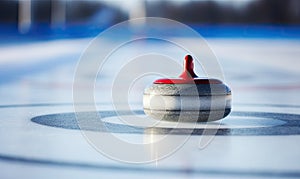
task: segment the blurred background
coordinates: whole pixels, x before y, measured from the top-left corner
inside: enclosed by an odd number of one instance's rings
[[[192,27],[205,37],[280,37],[293,38],[300,37],[300,0],[192,0],[167,0],[163,1],[155,0],[129,0],[125,1],[117,0],[15,0],[0,0],[0,36],[1,42],[8,43],[16,40],[19,42],[22,40],[38,40],[64,38],[93,37],[108,27],[122,21],[145,16],[152,17],[163,17],[177,20]]]

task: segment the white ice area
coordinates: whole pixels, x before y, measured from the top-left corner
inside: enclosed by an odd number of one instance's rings
[[[197,135],[193,136],[177,135],[171,136],[172,140],[180,140],[185,137],[190,137],[183,146],[165,158],[149,164],[134,165],[111,160],[92,147],[81,131],[43,125],[32,122],[31,118],[36,116],[70,112],[74,112],[73,103],[73,78],[80,55],[85,49],[90,39],[75,39],[12,45],[0,47],[0,68],[4,68],[17,77],[1,83],[0,88],[0,157],[0,178],[108,178],[112,177],[135,178],[153,178],[157,177],[168,178],[260,178],[267,176],[281,178],[300,171],[300,135],[270,135],[232,136],[228,135],[212,137],[212,141],[202,149],[198,147],[202,136]],[[300,45],[299,40],[277,39],[208,39],[209,44],[218,58],[223,70],[226,84],[232,88],[232,106],[234,112],[254,112],[284,114],[300,114],[299,107],[300,95],[300,73],[299,69]],[[95,80],[95,101],[97,110],[108,111],[114,110],[111,93],[113,80],[120,68],[114,69],[113,65],[124,64],[124,58],[143,51],[143,45],[129,50],[124,49],[114,56],[114,61],[107,63],[103,70],[103,74]],[[239,129],[246,129],[270,128],[286,124],[280,119],[243,116],[229,116],[221,121],[220,128]],[[156,76],[152,76],[146,80],[141,79],[136,83],[132,83],[130,89],[128,97],[129,105],[132,109],[142,110],[142,100],[143,90]],[[114,134],[126,140],[136,142],[158,138],[162,136],[153,134],[127,133]],[[145,52],[152,50],[167,51],[172,59],[176,59],[179,65],[184,54],[169,47],[151,44]],[[147,127],[153,125],[159,125],[163,127],[173,127],[173,123],[163,122],[159,124],[155,121],[133,121],[129,115],[125,125]],[[13,64],[17,64],[25,68],[34,64],[44,69],[39,71],[28,71],[21,76]],[[160,172],[143,172],[144,169],[165,170],[184,170],[184,173]],[[125,124],[116,117],[102,119],[109,124]],[[200,64],[195,64],[198,74],[203,76],[201,68]],[[213,128],[217,127],[219,123],[209,123],[209,127]],[[48,65],[48,62],[59,61],[58,65]],[[68,163],[73,165],[61,166],[54,163]],[[30,163],[31,160],[38,161],[46,161],[46,163]],[[1,80],[11,77],[2,73]],[[83,83],[80,90],[86,92],[86,87]],[[138,167],[143,169],[129,170],[125,168]],[[270,175],[258,175],[261,172],[269,172]],[[94,80],[93,77],[86,75],[85,79]],[[183,127],[190,128],[190,124],[182,124]],[[197,124],[196,128],[203,128],[203,124]],[[130,151],[127,151],[127,155],[136,155]],[[159,69],[167,68],[162,63]],[[181,72],[171,71],[176,76]],[[9,156],[19,160],[8,160]],[[91,168],[90,165],[105,166]],[[136,70],[143,71],[143,65]],[[287,131],[292,129],[288,127],[283,129]],[[204,170],[212,173],[200,173]],[[115,149],[123,150],[121,146]],[[109,166],[118,169],[105,168]],[[193,174],[189,171],[199,171]],[[94,131],[100,135],[104,133]],[[216,174],[215,171],[224,171]],[[191,41],[194,39],[182,39]],[[79,164],[88,165],[84,167]],[[70,54],[73,59],[69,59]],[[248,175],[243,175],[245,171]],[[284,174],[279,176],[275,174]]]

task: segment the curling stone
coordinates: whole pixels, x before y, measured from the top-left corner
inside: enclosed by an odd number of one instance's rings
[[[153,82],[151,86],[145,89],[143,97],[143,102],[144,112],[149,116],[155,119],[169,121],[192,122],[203,122],[219,120],[227,116],[231,110],[231,89],[218,79],[204,78],[199,78],[194,71],[194,65],[192,56],[186,55],[184,61],[184,68],[182,74],[177,78],[171,78],[159,79]]]

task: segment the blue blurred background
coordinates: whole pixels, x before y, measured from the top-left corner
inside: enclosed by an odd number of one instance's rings
[[[30,41],[65,38],[71,38],[92,37],[112,25],[125,20],[141,17],[163,17],[173,19],[189,25],[205,37],[254,38],[300,38],[300,0],[169,0],[165,1],[153,0],[129,0],[125,1],[117,0],[33,0],[0,0],[0,42],[3,44],[26,41]]]

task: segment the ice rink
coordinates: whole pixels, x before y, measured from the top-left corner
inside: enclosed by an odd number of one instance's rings
[[[184,145],[167,157],[147,164],[130,164],[109,159],[93,148],[83,135],[74,116],[73,95],[73,81],[77,63],[91,39],[63,39],[37,42],[17,43],[6,45],[0,45],[0,166],[0,178],[135,178],[296,178],[300,178],[300,60],[300,40],[281,38],[211,38],[206,40],[218,58],[224,74],[226,84],[231,87],[233,96],[232,111],[230,115],[221,121],[222,123],[211,143],[202,149],[198,147],[204,127],[216,128],[216,123],[198,124]],[[109,132],[127,140],[134,141],[146,140],[166,134],[169,127],[152,128],[151,134],[144,125],[136,126],[122,123],[116,119],[116,110],[108,103],[110,96],[111,86],[107,84],[113,79],[110,68],[114,68],[114,64],[107,64],[102,76],[98,79],[95,87],[96,102],[103,121],[108,127]],[[144,87],[150,84],[138,83],[132,89],[130,96],[130,105],[138,114],[143,115],[142,104],[142,95]],[[175,140],[186,137],[189,133],[189,125],[175,130],[171,137]],[[164,50],[181,60],[184,55],[156,43],[148,48]],[[141,49],[137,46],[116,56],[122,61],[124,53],[135,53]],[[99,133],[106,133],[95,126],[95,128],[85,128],[84,130]],[[82,106],[94,105],[82,103]],[[127,155],[135,155],[129,151]],[[81,90],[85,90],[84,83]]]

